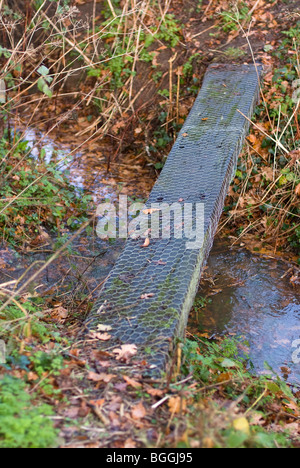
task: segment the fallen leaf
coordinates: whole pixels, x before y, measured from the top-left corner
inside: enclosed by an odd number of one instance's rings
[[[175,396],[177,397],[171,397],[168,401],[168,405],[172,413],[178,413],[186,410],[186,400],[183,399],[179,396]]]
[[[142,386],[141,383],[125,375],[124,374],[123,378],[127,383],[128,384],[132,386],[134,388],[140,388]]]
[[[291,410],[292,410],[295,416],[300,416],[300,411],[299,407],[294,401],[290,400],[289,403],[285,403],[285,406]]]
[[[150,208],[152,209],[147,209],[143,210],[143,213],[147,215],[148,214],[153,214],[151,213],[159,211],[161,210],[154,208]]]
[[[99,399],[97,400],[90,400],[89,403],[90,405],[97,406],[102,406],[104,404],[105,400],[106,399]]]
[[[125,344],[127,345],[123,345],[119,348],[113,350],[113,354],[114,353],[118,355],[116,358],[118,360],[123,360],[127,361],[133,356],[137,353],[137,348],[135,344]]]
[[[141,402],[134,406],[131,412],[132,418],[136,420],[138,420],[144,418],[146,414],[146,411],[142,403]]]
[[[233,422],[233,427],[238,431],[244,432],[245,434],[250,435],[250,429],[249,424],[246,418],[244,417],[238,417],[240,418],[236,418]]]
[[[64,307],[60,306],[57,307],[56,306],[51,314],[52,317],[57,320],[65,320],[68,316],[68,311]]]
[[[202,442],[204,448],[214,448],[214,444],[215,446],[213,439],[209,438],[210,437],[205,437]]]
[[[94,372],[90,371],[88,375],[88,380],[92,380],[93,381],[98,382],[102,381],[107,383],[111,381],[116,375],[112,374],[106,374],[104,373],[98,374]]]
[[[91,338],[94,338],[98,339],[102,341],[108,341],[111,337],[112,336],[107,333],[99,333],[91,331],[90,334]]]
[[[126,390],[128,384],[124,382],[125,383],[118,383],[114,385],[114,388],[118,390],[119,391],[124,392],[122,391]]]
[[[250,425],[261,425],[261,426],[265,424],[265,420],[264,416],[260,413],[258,412],[254,412],[256,413],[252,413],[250,417]]]
[[[141,299],[148,299],[154,296],[156,294],[152,293],[146,293],[141,295]]]
[[[124,444],[124,448],[136,448],[136,444],[133,440],[129,438],[128,440],[127,438]]]
[[[166,265],[166,262],[162,261],[163,260],[160,260],[152,262],[155,263],[158,265]]]
[[[150,243],[150,239],[147,237],[144,242],[144,244],[140,247],[148,247]]]
[[[148,390],[147,388],[147,393],[151,395],[152,396],[157,396],[161,397],[163,395],[163,391],[159,389],[153,388],[149,388]]]
[[[29,371],[31,372],[28,372],[27,377],[28,381],[34,381],[38,379],[39,378],[37,374],[33,372]]]

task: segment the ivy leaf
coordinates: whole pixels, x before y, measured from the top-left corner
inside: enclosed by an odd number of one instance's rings
[[[43,93],[49,97],[50,99],[53,95],[53,94],[51,90],[46,83],[45,83],[43,87]]]
[[[49,69],[45,66],[43,65],[39,67],[37,71],[40,75],[44,76],[44,77],[49,74]]]
[[[221,362],[221,366],[225,368],[228,368],[237,367],[237,364],[235,362],[228,358],[226,358]]]
[[[53,94],[51,90],[45,81],[43,77],[39,78],[37,83],[38,89],[50,98],[51,98]]]

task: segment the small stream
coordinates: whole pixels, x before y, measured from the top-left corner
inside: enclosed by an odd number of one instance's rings
[[[205,298],[206,306],[199,308],[191,314],[188,325],[189,331],[196,334],[206,332],[211,336],[228,334],[241,338],[245,343],[255,371],[259,373],[267,372],[264,366],[265,361],[282,377],[295,384],[300,384],[300,340],[300,312],[300,295],[295,286],[290,283],[289,264],[281,260],[261,257],[240,248],[231,248],[227,242],[216,239],[198,293],[198,298]],[[146,199],[154,183],[149,170],[138,164],[134,155],[130,161],[122,160],[120,164],[114,164],[110,173],[106,173],[106,156],[111,149],[104,143],[81,147],[68,161],[68,155],[76,146],[68,143],[67,132],[64,136],[58,135],[54,140],[47,136],[43,139],[43,156],[47,162],[58,162],[62,171],[66,172],[71,183],[80,191],[92,194],[95,204],[105,199],[116,201],[120,192],[141,199]],[[81,281],[90,292],[94,290],[110,271],[122,249],[123,242],[110,243],[94,238],[80,238],[76,247],[81,254],[70,260],[62,259],[58,260],[53,268],[46,271],[36,287],[48,290],[62,279],[66,292],[58,291],[61,295],[66,294],[68,290],[76,290]],[[38,254],[29,259],[28,255],[14,258],[10,251],[1,251],[1,261],[4,265],[0,271],[0,281],[19,276],[34,261],[47,259],[42,254]],[[25,132],[25,138],[32,147],[43,135],[38,129],[28,127]],[[41,147],[32,149],[32,154],[39,160]],[[74,264],[81,274],[74,274]]]

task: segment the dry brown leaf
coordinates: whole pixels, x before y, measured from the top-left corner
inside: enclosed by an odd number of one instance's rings
[[[102,341],[107,341],[111,338],[111,334],[110,336],[109,334],[105,332],[106,333],[98,333],[91,331],[90,334],[91,337],[94,338],[98,339]]]
[[[172,413],[178,413],[183,411],[184,412],[186,408],[186,400],[183,399],[179,396],[175,396],[177,397],[172,397],[168,400],[168,404],[169,408]]]
[[[106,374],[104,373],[98,374],[94,372],[90,371],[88,375],[88,380],[92,380],[93,381],[98,382],[102,381],[107,383],[111,381],[115,376],[114,374]]]
[[[143,402],[141,402],[134,406],[131,412],[132,418],[136,420],[138,420],[144,418],[146,414],[146,411],[142,403]]]
[[[140,388],[142,386],[141,383],[125,375],[124,374],[123,378],[127,383],[128,384],[132,386],[134,388]]]
[[[64,418],[65,417],[69,418],[74,419],[78,417],[78,415],[80,408],[79,406],[72,406],[68,408],[67,409],[64,414]]]
[[[136,448],[136,442],[134,441],[130,438],[128,440],[127,438],[125,442],[124,443],[124,448]]]
[[[156,294],[152,293],[146,293],[141,295],[141,299],[148,299],[154,296]]]
[[[273,168],[271,167],[265,167],[262,172],[263,175],[265,176],[266,180],[273,180],[274,173],[273,172]]]
[[[56,306],[53,312],[54,313],[56,318],[61,319],[66,319],[68,315],[68,311],[64,307],[58,306],[57,308]]]
[[[250,134],[247,138],[247,140],[251,142],[253,144],[255,144],[257,142],[257,138],[254,134]]]
[[[140,247],[148,247],[150,243],[150,239],[147,237],[144,242],[144,244]]]
[[[285,405],[286,407],[292,410],[294,415],[296,416],[300,416],[300,411],[299,407],[294,401],[290,400],[290,402],[286,404],[285,402]]]
[[[37,374],[33,372],[29,371],[31,372],[28,372],[27,377],[28,381],[34,381],[38,379],[39,378]]]
[[[123,360],[127,361],[133,356],[137,353],[137,348],[135,344],[125,344],[127,345],[123,345],[119,348],[113,350],[113,353],[117,354],[116,360]]]
[[[148,390],[147,388],[147,393],[151,395],[152,396],[157,396],[161,397],[164,393],[162,390],[154,388],[149,388]]]
[[[147,215],[148,214],[153,214],[151,213],[159,211],[161,210],[154,208],[150,208],[152,209],[147,209],[143,210],[143,213]]]

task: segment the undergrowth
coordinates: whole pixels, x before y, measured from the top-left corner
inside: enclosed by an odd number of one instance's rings
[[[221,227],[228,225],[236,229],[237,239],[247,239],[247,235],[252,234],[257,241],[257,251],[264,243],[274,244],[275,250],[282,251],[287,249],[299,255],[300,249],[300,211],[299,207],[300,187],[300,125],[298,108],[299,104],[298,93],[300,72],[299,65],[299,41],[300,21],[297,25],[284,33],[285,37],[280,45],[272,54],[277,64],[277,69],[264,75],[261,104],[256,108],[250,135],[247,139],[248,143],[239,158],[236,174],[231,186],[229,196],[226,201],[225,214],[227,215]],[[288,48],[291,52],[287,57],[285,52]]]
[[[290,415],[293,422],[293,415],[299,404],[299,391],[295,396],[287,384],[269,368],[269,375],[255,376],[251,371],[251,362],[243,350],[243,344],[239,339],[227,338],[217,341],[208,340],[204,338],[193,337],[184,341],[182,369],[183,375],[188,376],[192,375],[199,385],[193,387],[193,397],[189,402],[194,412],[188,412],[187,432],[185,438],[189,442],[179,443],[179,447],[190,447],[190,441],[198,440],[197,447],[214,448],[272,448],[297,446],[298,435],[294,424],[285,424]]]
[[[0,376],[0,448],[48,448],[56,445],[58,433],[50,417],[54,414],[51,406],[47,404],[37,404],[35,401],[36,393],[29,393],[28,388],[23,380],[8,375]]]

